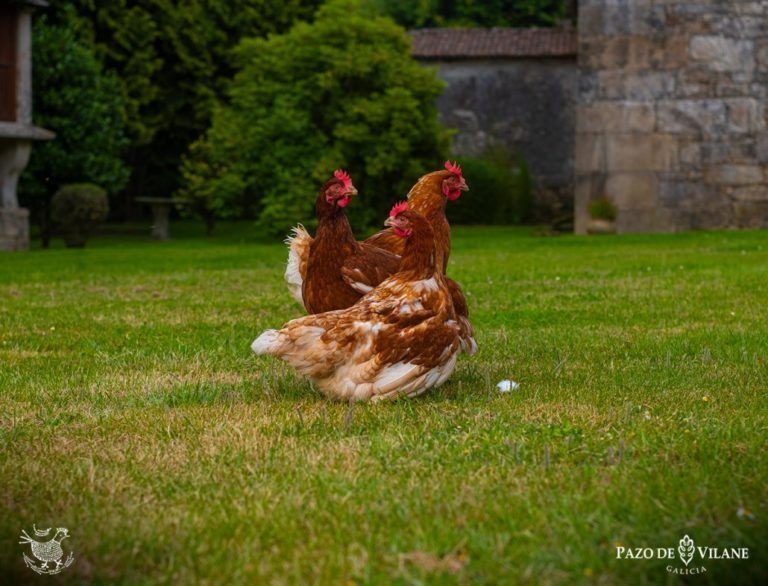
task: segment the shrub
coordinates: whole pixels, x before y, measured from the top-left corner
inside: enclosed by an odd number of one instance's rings
[[[243,214],[256,216],[268,233],[280,235],[297,222],[311,223],[314,217],[313,203],[320,186],[338,166],[349,170],[362,196],[349,208],[352,224],[361,227],[384,214],[395,199],[403,197],[417,176],[442,166],[441,155],[447,152],[448,134],[437,122],[436,100],[442,88],[433,70],[424,68],[410,57],[410,39],[403,29],[387,18],[371,16],[355,0],[335,0],[323,6],[313,24],[299,23],[286,34],[242,41],[238,51],[241,68],[229,90],[230,103],[215,110],[212,126],[182,165],[185,182],[182,197],[203,203],[203,209],[220,217]]]
[[[49,204],[54,191],[63,185],[86,181],[96,183],[113,193],[125,186],[129,171],[120,157],[127,143],[124,132],[125,123],[123,99],[117,78],[112,74],[104,72],[92,50],[76,42],[73,31],[49,25],[44,15],[34,26],[34,65],[33,72],[35,123],[56,132],[55,140],[34,144],[28,168],[21,176],[19,192],[22,203],[32,209],[33,216],[40,225],[44,247],[49,239]]]
[[[606,197],[601,197],[590,202],[588,206],[588,210],[591,218],[596,219],[600,219],[612,221],[616,219],[616,209],[613,203]]]
[[[458,157],[464,174],[471,189],[447,207],[447,213],[452,223],[461,224],[512,224],[524,222],[529,216],[532,198],[532,186],[527,164],[521,156],[513,156],[501,148],[495,148],[488,151],[481,157]]]
[[[106,218],[109,210],[106,192],[100,187],[90,184],[75,184],[65,186],[58,190],[51,200],[51,217],[59,229],[68,247],[83,247],[88,239],[92,234]]]

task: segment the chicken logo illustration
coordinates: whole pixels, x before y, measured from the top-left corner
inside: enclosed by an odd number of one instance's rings
[[[28,567],[37,573],[50,575],[57,574],[72,564],[74,560],[71,550],[66,560],[62,560],[64,553],[61,542],[69,536],[68,528],[59,527],[53,537],[45,541],[38,541],[34,539],[23,529],[20,538],[20,544],[31,544],[31,554],[41,563],[37,564],[33,559],[23,554],[24,561]],[[33,531],[36,537],[45,538],[50,534],[51,528],[39,530],[33,524]]]

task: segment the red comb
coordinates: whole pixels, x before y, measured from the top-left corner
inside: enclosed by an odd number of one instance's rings
[[[345,187],[349,188],[352,184],[351,178],[347,172],[339,169],[334,172],[334,177],[343,183]]]
[[[391,210],[389,216],[393,218],[398,216],[401,213],[408,210],[408,201],[403,201],[394,205]]]
[[[460,166],[455,162],[451,163],[450,161],[446,161],[445,164],[445,168],[454,174],[460,177],[462,176],[462,171]]]

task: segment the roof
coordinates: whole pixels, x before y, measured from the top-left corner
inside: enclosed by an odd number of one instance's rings
[[[420,59],[510,58],[575,56],[577,52],[577,39],[576,32],[571,30],[536,28],[518,29],[512,28],[437,28],[435,29],[422,29],[410,31],[413,39],[413,56]]]

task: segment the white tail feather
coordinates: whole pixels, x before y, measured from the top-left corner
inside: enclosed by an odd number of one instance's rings
[[[285,242],[289,247],[289,253],[284,278],[288,285],[289,291],[294,299],[303,305],[302,289],[303,279],[301,272],[302,257],[308,254],[308,248],[312,238],[303,226],[300,224],[293,228],[290,235],[286,238]]]
[[[273,328],[265,331],[251,344],[251,348],[256,355],[271,354],[276,352],[279,339],[279,332]]]

